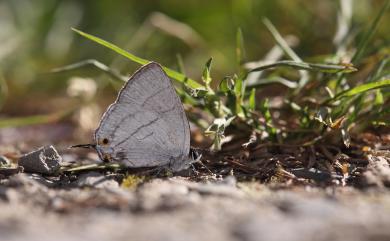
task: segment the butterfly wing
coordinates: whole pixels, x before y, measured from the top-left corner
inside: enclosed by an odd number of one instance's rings
[[[102,118],[100,124],[95,133],[96,148],[99,154],[102,159],[109,159],[123,163],[130,167],[162,166],[174,162],[185,160],[188,156],[190,148],[190,132],[189,125],[181,102],[169,78],[165,73],[159,64],[152,62],[140,68],[130,79],[124,86],[119,93],[117,100],[107,109]]]

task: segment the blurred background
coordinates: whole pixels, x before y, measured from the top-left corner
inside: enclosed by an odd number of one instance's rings
[[[182,59],[187,75],[194,79],[200,79],[204,64],[210,57],[214,57],[212,77],[218,82],[225,76],[238,72],[235,53],[237,28],[241,28],[243,34],[246,51],[246,61],[257,61],[263,58],[276,43],[262,22],[263,17],[268,18],[276,27],[282,35],[290,38],[294,49],[303,60],[315,63],[316,57],[334,53],[337,37],[336,31],[341,31],[338,18],[343,17],[345,24],[349,25],[355,35],[352,41],[357,41],[362,29],[366,28],[383,5],[384,1],[363,0],[355,1],[345,0],[346,6],[353,6],[353,9],[344,8],[340,15],[342,1],[313,1],[226,0],[204,1],[192,0],[138,1],[120,0],[114,1],[30,0],[1,0],[0,5],[0,119],[0,143],[7,144],[34,141],[42,145],[60,141],[77,139],[81,142],[91,141],[91,133],[97,126],[101,113],[116,96],[118,85],[99,70],[90,66],[66,72],[52,73],[53,69],[92,58],[128,76],[140,66],[78,35],[70,29],[72,27],[100,37],[121,47],[141,57],[159,62],[173,69],[178,69],[178,59]],[[387,24],[381,24],[369,51],[376,51],[375,46],[382,46],[390,42],[390,30]],[[390,22],[390,16],[387,12],[382,23]]]

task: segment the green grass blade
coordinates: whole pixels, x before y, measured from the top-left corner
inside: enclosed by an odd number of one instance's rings
[[[239,27],[236,34],[236,54],[237,62],[238,66],[241,66],[245,61],[246,56],[244,44],[244,40],[242,31]]]
[[[298,84],[297,83],[286,79],[281,77],[276,76],[274,77],[269,77],[265,79],[261,79],[256,83],[248,85],[247,84],[247,88],[258,88],[262,86],[271,84],[275,84],[275,83],[283,85],[291,89],[297,88],[298,86]]]
[[[358,45],[357,50],[353,57],[352,58],[351,63],[355,63],[359,61],[363,54],[370,40],[376,31],[378,27],[380,21],[383,16],[387,11],[388,10],[390,5],[390,1],[388,0],[386,2],[374,20],[369,28],[369,30],[364,34],[363,38]]]
[[[212,80],[210,72],[211,72],[212,58],[211,58],[206,62],[202,75],[202,79],[206,87],[206,88],[210,88],[210,84]]]
[[[234,89],[234,93],[236,102],[235,105],[235,112],[236,114],[240,114],[242,113],[242,109],[241,107],[243,103],[242,104],[243,97],[242,93],[244,85],[243,80],[240,78],[236,78],[235,80]]]
[[[272,23],[267,18],[263,18],[263,22],[268,29],[271,33],[279,46],[290,58],[296,62],[303,62],[301,58],[292,50],[286,41],[281,35]],[[297,92],[301,88],[306,85],[306,84],[309,80],[309,76],[307,71],[303,70],[299,71],[301,77],[298,84],[299,88],[297,88]]]
[[[253,111],[254,110],[256,109],[256,89],[253,88],[250,93],[249,100],[249,109]]]
[[[63,171],[66,172],[75,172],[88,171],[96,170],[115,169],[119,169],[121,168],[120,164],[116,163],[104,163],[102,164],[91,164],[74,167],[68,168],[63,168]]]
[[[388,64],[390,60],[390,56],[388,56],[386,57],[380,61],[377,67],[373,72],[369,78],[368,77],[367,82],[375,81],[381,78],[383,76],[381,75],[386,75],[386,73],[385,68],[387,64]]]
[[[99,44],[108,48],[129,59],[134,62],[144,65],[150,62],[152,62],[134,55],[127,51],[111,43],[100,38],[86,33],[76,29],[72,28],[72,30],[84,37]],[[191,88],[198,88],[202,87],[201,85],[194,80],[193,80],[178,72],[164,66],[162,66],[167,75],[173,79],[181,83],[185,83]]]
[[[383,105],[384,103],[384,97],[380,89],[377,89],[375,95],[374,105],[375,107],[379,107]]]
[[[249,72],[263,71],[264,70],[273,68],[278,67],[289,67],[297,69],[313,71],[319,72],[330,73],[338,73],[340,72],[347,73],[356,71],[357,69],[352,66],[348,65],[342,65],[322,64],[310,63],[302,62],[290,61],[286,60],[284,61],[278,61],[274,63],[258,67],[251,70]]]
[[[92,66],[102,71],[111,77],[115,80],[123,81],[127,81],[129,77],[123,76],[117,71],[98,61],[93,59],[89,59],[87,60],[81,61],[79,62],[64,66],[56,68],[51,70],[51,73],[57,73],[75,70],[82,68],[86,66]]]
[[[269,30],[276,41],[277,43],[288,56],[292,59],[297,62],[302,62],[302,59],[292,50],[288,44],[280,34],[273,24],[272,24],[270,20],[264,17],[263,22],[268,29]]]
[[[333,98],[330,100],[336,100],[345,97],[349,97],[362,93],[379,88],[390,87],[390,79],[385,79],[385,80],[374,82],[372,82],[360,85],[353,88],[339,93]]]
[[[70,28],[74,31],[80,35],[86,38],[102,45],[122,55],[131,60],[140,64],[144,65],[150,62],[150,61],[139,57],[132,54],[124,50],[119,47],[100,38],[84,32],[76,29],[74,28]]]

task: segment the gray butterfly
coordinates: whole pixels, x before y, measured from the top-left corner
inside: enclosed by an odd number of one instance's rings
[[[115,102],[108,107],[102,118],[94,136],[95,143],[93,146],[102,160],[117,162],[130,167],[168,167],[174,171],[179,171],[188,167],[193,160],[189,157],[190,147],[190,132],[189,123],[187,119],[181,102],[169,78],[159,64],[153,62],[141,67],[128,81],[121,89]],[[77,145],[76,147],[84,147],[88,145]]]

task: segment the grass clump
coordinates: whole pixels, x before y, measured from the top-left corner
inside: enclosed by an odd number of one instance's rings
[[[188,103],[197,108],[199,112],[205,113],[209,118],[208,126],[197,122],[213,140],[212,149],[220,150],[228,127],[251,134],[255,133],[259,140],[283,143],[292,143],[304,145],[311,145],[319,141],[326,141],[329,136],[338,135],[343,141],[344,145],[348,147],[350,142],[350,132],[367,128],[377,124],[388,125],[389,93],[386,88],[390,86],[389,74],[386,70],[389,57],[388,49],[384,46],[379,52],[373,53],[364,60],[364,56],[381,18],[390,5],[387,1],[359,42],[356,47],[339,41],[335,47],[335,53],[320,57],[316,56],[309,58],[320,60],[316,63],[305,62],[290,47],[287,42],[267,18],[263,22],[274,38],[278,47],[283,51],[285,60],[271,61],[263,60],[263,64],[256,64],[245,62],[245,50],[243,32],[239,29],[237,33],[237,45],[236,49],[238,73],[226,77],[219,81],[212,80],[212,57],[205,64],[201,81],[198,82],[168,67],[163,67],[168,75],[179,83],[178,90],[182,97],[184,103]],[[113,44],[92,35],[73,29],[79,34],[112,50],[137,63],[145,64],[149,61],[134,55]],[[274,96],[259,96],[267,86],[282,87],[283,98],[278,102]],[[340,55],[337,49],[342,47],[350,49],[353,54]],[[373,59],[381,59],[380,63],[372,63]],[[359,73],[358,68],[365,69],[364,74]],[[351,59],[345,63],[342,59]]]

